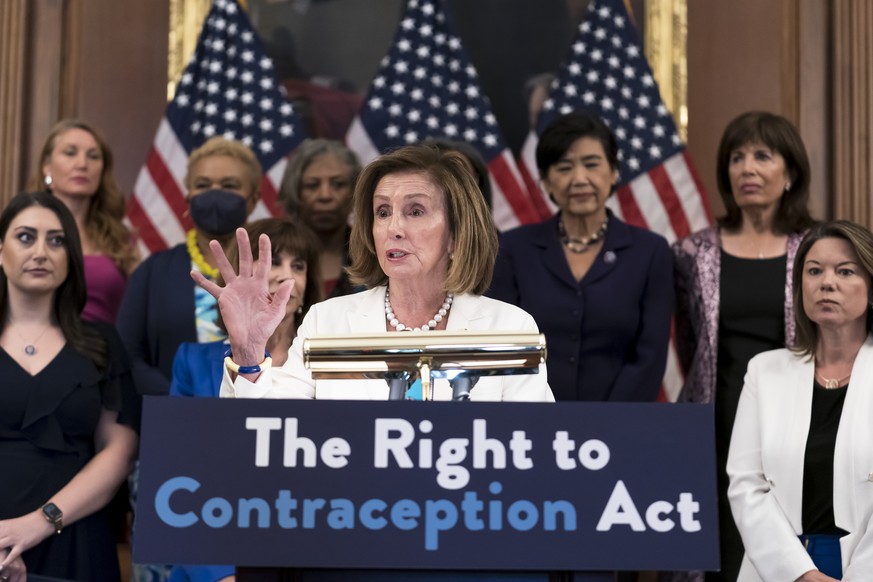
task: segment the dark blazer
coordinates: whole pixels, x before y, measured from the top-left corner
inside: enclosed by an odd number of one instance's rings
[[[130,277],[118,314],[117,327],[131,358],[133,376],[138,391],[142,394],[152,394],[165,395],[169,393],[173,360],[178,346],[183,342],[197,342],[194,296],[194,283],[190,276],[191,260],[184,243],[175,247],[152,255],[138,267]]]
[[[647,230],[625,224],[610,213],[604,243],[594,263],[581,281],[575,281],[558,235],[557,216],[538,224],[523,226],[503,233],[489,296],[518,306],[532,315],[547,339],[547,366],[550,385],[557,400],[606,401],[651,401],[656,400],[665,369],[673,304],[673,278],[672,255],[665,239]]]

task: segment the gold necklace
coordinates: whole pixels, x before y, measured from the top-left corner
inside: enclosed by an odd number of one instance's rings
[[[841,379],[832,379],[826,378],[817,371],[815,371],[815,374],[822,383],[822,385],[825,389],[830,390],[836,389],[841,387],[843,383],[850,379],[851,373]]]
[[[209,265],[200,251],[197,242],[197,234],[195,229],[190,229],[187,234],[187,249],[192,261],[201,273],[211,279],[216,279],[220,273],[218,269]]]

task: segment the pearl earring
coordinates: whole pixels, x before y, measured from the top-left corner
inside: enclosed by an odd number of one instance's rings
[[[48,188],[50,188],[52,184],[52,179],[50,175],[46,175],[44,179],[45,186]]]
[[[789,182],[787,182],[784,189],[786,193],[787,192],[790,191],[791,185],[791,183]]]

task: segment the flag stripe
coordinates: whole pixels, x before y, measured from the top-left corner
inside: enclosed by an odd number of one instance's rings
[[[675,322],[671,322],[670,343],[668,350],[665,374],[658,400],[660,402],[675,402],[678,398],[684,382],[684,378],[679,361],[675,341]]]
[[[537,222],[539,217],[530,200],[527,193],[520,185],[520,174],[514,170],[515,165],[507,149],[499,155],[492,159],[488,164],[491,175],[501,191],[518,222],[523,224]]]
[[[536,163],[536,148],[538,140],[537,134],[531,131],[524,142],[519,163],[519,170],[521,174],[535,208],[541,221],[553,215],[557,211],[557,207],[552,203],[547,194],[541,189],[538,179],[539,173]]]
[[[162,191],[155,182],[147,166],[140,171],[135,187],[136,196],[132,197],[131,200],[136,200],[142,213],[139,215],[128,212],[131,221],[138,231],[150,232],[152,236],[161,237],[161,242],[154,240],[148,244],[149,248],[169,247],[168,241],[174,240],[178,243],[184,235],[185,229],[180,221],[182,217],[176,214],[169,204]],[[138,216],[147,217],[149,222],[147,225],[137,223]]]
[[[675,240],[675,236],[672,229],[669,217],[662,201],[649,172],[641,175],[634,179],[630,186],[634,198],[645,221],[645,225],[639,225],[659,233],[669,241]]]
[[[152,147],[138,177],[128,209],[128,219],[143,238],[144,245],[151,253],[183,241],[185,231],[191,227],[184,183],[190,153],[215,135],[241,141],[253,151],[265,172],[260,187],[261,198],[250,218],[273,216],[279,213],[278,189],[286,162],[285,158],[305,137],[301,122],[274,76],[273,63],[266,55],[254,29],[236,0],[214,0],[205,20],[193,56],[177,85],[176,93],[159,125]]]
[[[178,184],[168,170],[164,163],[162,158],[158,153],[155,148],[151,148],[146,163],[146,167],[151,178],[160,191],[175,216],[179,217],[183,217],[188,208],[186,196],[180,189]],[[183,229],[187,230],[190,226],[182,219],[180,222]]]
[[[663,103],[640,41],[622,0],[590,0],[587,13],[550,88],[550,92],[537,119],[537,133],[532,132],[524,144],[519,164],[531,195],[548,204],[546,195],[531,177],[537,175],[535,152],[538,136],[550,123],[560,116],[575,111],[589,111],[599,115],[615,135],[618,147],[618,172],[621,180],[607,206],[616,214],[630,224],[651,229],[672,242],[710,224],[710,215],[707,198],[667,108]],[[663,387],[662,399],[674,400],[683,383],[678,367],[675,350],[671,345]]]
[[[695,232],[712,224],[712,216],[708,198],[705,194],[705,190],[701,182],[686,150],[682,152],[681,157],[674,157],[666,161],[665,164],[677,191],[685,194],[681,198],[685,213],[689,220],[691,231]],[[696,196],[686,194],[695,192],[701,194]]]
[[[166,249],[165,240],[155,228],[148,216],[140,205],[137,197],[131,197],[127,205],[127,211],[132,227],[133,225],[139,240],[144,244],[149,253],[157,252]]]
[[[359,116],[353,120],[346,136],[346,142],[350,149],[354,150],[362,164],[366,165],[379,156],[379,150],[373,142],[363,125]]]
[[[178,138],[169,122],[164,117],[160,124],[155,138],[154,147],[159,153],[167,170],[180,190],[184,190],[184,182],[187,171],[188,153]]]
[[[671,226],[673,235],[672,239],[668,238],[670,241],[683,238],[691,233],[688,221],[678,195],[668,174],[665,165],[662,164],[649,171],[648,175],[652,183],[657,196],[662,203],[666,212],[666,216]]]
[[[474,147],[489,169],[488,182],[493,185],[492,202],[494,223],[502,229],[540,220],[514,158],[509,155],[487,98],[480,87],[477,73],[448,17],[443,0],[408,0],[391,46],[369,88],[362,110],[347,132],[346,142],[365,164],[383,152],[435,138],[466,143]]]
[[[265,174],[262,178],[260,186],[261,200],[270,216],[275,216],[281,215],[282,211],[278,204],[278,195],[277,190],[269,175]]]
[[[648,228],[648,224],[639,207],[630,186],[626,185],[618,189],[615,195],[624,221],[630,224],[644,228]]]

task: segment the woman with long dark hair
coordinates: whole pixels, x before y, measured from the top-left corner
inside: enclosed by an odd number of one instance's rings
[[[80,315],[86,299],[83,259],[76,221],[63,203],[47,192],[15,196],[0,216],[0,372],[4,380],[0,395],[0,466],[4,467],[0,488],[0,579],[25,580],[25,572],[73,580],[119,580],[119,571],[114,541],[103,510],[129,472],[136,451],[138,414],[132,383],[120,339],[109,324],[83,324]]]

